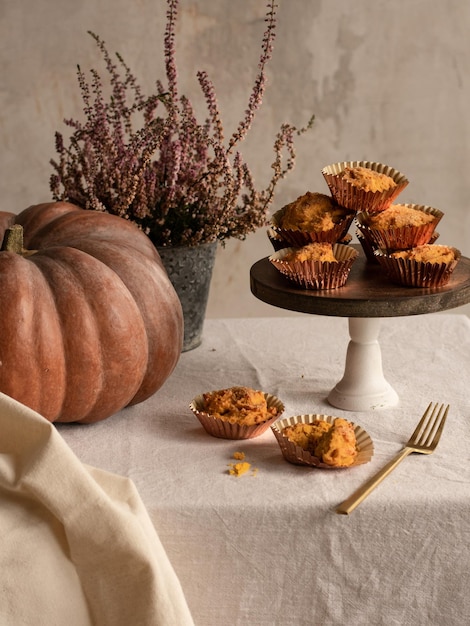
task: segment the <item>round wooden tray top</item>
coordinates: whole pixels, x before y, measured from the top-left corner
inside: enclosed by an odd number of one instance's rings
[[[252,293],[260,300],[277,307],[305,313],[344,317],[388,317],[413,315],[431,313],[459,307],[470,302],[470,259],[462,256],[447,285],[435,289],[407,287],[396,285],[389,280],[383,269],[378,264],[367,261],[359,244],[353,244],[360,253],[353,265],[346,284],[338,289],[328,290],[309,290],[301,288],[281,274],[269,261],[267,257],[255,263],[250,269],[250,284]]]

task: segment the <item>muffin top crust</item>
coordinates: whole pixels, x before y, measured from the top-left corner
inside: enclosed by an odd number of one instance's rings
[[[393,189],[397,186],[393,178],[387,175],[363,166],[354,166],[356,167],[347,166],[340,174],[343,179],[344,180],[353,186],[368,192],[379,192],[386,191]]]

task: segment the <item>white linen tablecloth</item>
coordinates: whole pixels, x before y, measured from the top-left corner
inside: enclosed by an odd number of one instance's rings
[[[190,626],[193,622],[177,578],[133,483],[128,479],[96,468],[84,466],[74,455],[53,426],[41,416],[0,393],[0,626]]]
[[[91,426],[58,425],[58,431],[82,462],[131,478],[135,483],[184,591],[197,626],[250,626],[409,625],[467,625],[470,614],[470,399],[470,319],[460,314],[436,314],[382,320],[380,338],[385,376],[400,396],[399,406],[354,414],[331,407],[325,397],[342,376],[349,337],[347,319],[313,316],[266,319],[206,320],[202,346],[182,355],[175,371],[154,397],[103,422]],[[234,385],[248,385],[276,395],[285,403],[285,416],[311,412],[343,416],[363,426],[374,440],[375,454],[370,464],[346,470],[318,470],[285,463],[271,430],[251,441],[237,442],[213,438],[206,434],[187,406],[198,393]],[[333,509],[401,449],[430,401],[450,403],[451,407],[444,433],[436,452],[430,456],[414,455],[405,460],[350,516],[338,516]],[[226,472],[234,451],[243,451],[255,470],[237,478]]]

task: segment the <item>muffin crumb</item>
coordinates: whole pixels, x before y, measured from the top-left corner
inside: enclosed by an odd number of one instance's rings
[[[230,463],[229,465],[229,469],[228,471],[230,475],[240,476],[248,472],[251,467],[251,464],[245,461],[241,461],[243,462],[235,463]]]
[[[240,451],[233,452],[232,458],[240,462],[237,463],[228,463],[228,474],[234,476],[240,476],[247,473],[251,470],[251,476],[256,477],[258,472],[258,467],[251,466],[253,465],[246,461],[246,456],[244,452]]]

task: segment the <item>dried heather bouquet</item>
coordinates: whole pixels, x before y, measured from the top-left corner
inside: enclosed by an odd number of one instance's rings
[[[67,200],[85,208],[112,213],[136,222],[157,246],[192,245],[235,237],[241,239],[264,224],[277,184],[295,165],[294,137],[310,128],[313,118],[305,128],[300,129],[284,123],[275,138],[271,180],[265,189],[257,191],[250,169],[237,148],[247,135],[256,112],[261,105],[266,83],[265,68],[271,57],[275,32],[277,4],[272,0],[267,5],[266,21],[258,72],[244,117],[233,134],[226,140],[213,84],[204,70],[197,73],[209,115],[203,123],[198,122],[189,98],[179,94],[175,56],[175,28],[180,0],[167,0],[168,5],[164,49],[167,84],[156,81],[156,94],[144,95],[135,77],[120,55],[116,53],[117,64],[113,61],[103,41],[95,33],[90,33],[102,54],[109,79],[108,94],[106,98],[102,78],[96,70],[91,70],[91,82],[87,82],[84,72],[78,66],[78,79],[84,106],[85,121],[65,120],[65,124],[73,130],[67,144],[61,133],[56,132],[56,148],[59,158],[50,162],[55,172],[51,175],[50,187],[55,200]]]

